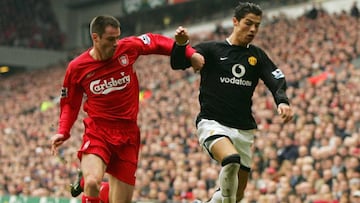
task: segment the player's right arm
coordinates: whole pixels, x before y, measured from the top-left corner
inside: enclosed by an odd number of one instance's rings
[[[77,118],[82,102],[83,95],[84,91],[83,90],[74,77],[73,68],[70,63],[65,75],[63,83],[63,86],[61,90],[60,109],[59,123],[58,130],[57,134],[54,135],[51,140],[51,150],[52,154],[56,154],[58,147],[63,144],[63,142],[67,140],[70,136],[70,131],[73,125]]]

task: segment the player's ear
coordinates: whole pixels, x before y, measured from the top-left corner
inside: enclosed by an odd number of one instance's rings
[[[98,34],[96,33],[91,33],[91,36],[92,40],[96,42],[100,40],[100,38]]]
[[[237,17],[233,17],[232,19],[233,23],[233,27],[234,26],[238,25],[239,21],[235,18]]]

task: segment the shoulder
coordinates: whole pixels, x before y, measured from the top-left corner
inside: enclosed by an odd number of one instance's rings
[[[89,53],[89,50],[91,49],[89,49],[83,52],[79,55],[77,56],[69,62],[69,66],[71,66],[75,67],[92,59]]]
[[[83,52],[79,55],[73,59],[68,63],[67,70],[68,71],[74,72],[78,71],[82,69],[86,69],[89,65],[95,63],[95,60],[91,57],[89,53],[90,49],[87,50]]]
[[[263,49],[258,46],[253,44],[249,44],[249,50],[259,52],[264,52]]]
[[[141,50],[145,43],[146,39],[141,39],[140,36],[128,36],[123,38],[118,41],[117,52],[117,54],[127,52],[131,52]]]
[[[222,45],[226,44],[225,41],[205,41],[200,43],[199,42],[198,46],[215,46]]]
[[[251,44],[249,44],[249,51],[255,55],[260,56],[258,57],[262,57],[267,56],[266,52],[261,48],[258,46]]]
[[[120,40],[119,39],[119,43],[130,43],[142,45],[148,45],[152,43],[152,42],[158,38],[169,38],[160,34],[150,33],[146,33],[136,36],[129,36],[124,38]]]
[[[225,42],[217,41],[206,41],[204,42],[199,43],[195,45],[194,44],[194,48],[199,51],[200,50],[204,50],[202,51],[209,50],[218,50],[220,46],[221,47],[227,44]]]

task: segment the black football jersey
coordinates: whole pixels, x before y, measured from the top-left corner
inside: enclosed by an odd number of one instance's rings
[[[289,103],[286,94],[286,83],[284,75],[280,69],[272,62],[264,51],[258,47],[253,45],[246,46],[248,47],[232,45],[227,40],[222,42],[217,42],[213,41],[200,43],[194,47],[198,52],[204,56],[205,60],[205,64],[200,72],[201,78],[199,97],[200,106],[201,110],[198,116],[197,121],[203,118],[214,120],[226,126],[244,130],[258,128],[252,114],[252,99],[253,93],[260,79],[261,79],[271,92],[274,97],[276,104],[283,103]]]

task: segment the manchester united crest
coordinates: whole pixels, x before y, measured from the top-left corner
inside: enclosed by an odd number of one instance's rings
[[[257,59],[253,56],[252,56],[248,58],[248,61],[250,65],[255,66],[257,63]]]

